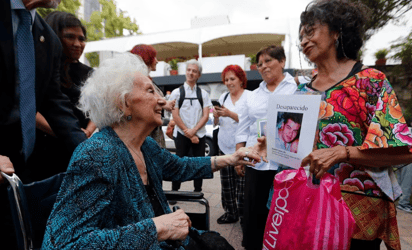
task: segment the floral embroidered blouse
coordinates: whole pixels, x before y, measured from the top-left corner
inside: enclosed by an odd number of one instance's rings
[[[409,146],[411,153],[412,137],[404,118],[393,88],[383,73],[373,68],[368,68],[348,77],[322,93],[322,97],[316,143],[316,149],[335,147],[339,145],[348,146],[359,146],[360,150],[367,149]],[[328,171],[339,179],[342,191],[354,192],[376,197],[388,196],[392,201],[400,196],[401,190],[396,181],[392,168],[365,168],[354,164],[338,163]],[[316,92],[309,84],[301,84],[297,89],[303,92]]]

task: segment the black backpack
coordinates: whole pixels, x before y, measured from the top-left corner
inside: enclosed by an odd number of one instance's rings
[[[225,96],[221,105],[223,106],[224,103],[228,97],[230,93],[231,92],[227,92],[227,94]]]
[[[180,88],[179,86],[180,93],[180,97],[178,103],[178,105],[179,109],[180,109],[183,103],[184,99],[187,99],[191,101],[192,103],[192,100],[198,99],[198,100],[200,104],[202,109],[203,109],[203,102],[201,90],[197,85],[196,92],[197,98],[186,98],[185,95],[185,91],[184,86],[183,84]]]

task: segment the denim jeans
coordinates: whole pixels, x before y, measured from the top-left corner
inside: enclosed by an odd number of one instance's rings
[[[410,204],[410,200],[412,189],[412,163],[404,167],[399,169],[397,172],[397,179],[402,189],[403,194],[400,198],[399,203],[399,205],[405,206],[412,205]]]

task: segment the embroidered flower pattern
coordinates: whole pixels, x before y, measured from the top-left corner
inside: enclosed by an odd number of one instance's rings
[[[393,118],[404,122],[404,118],[401,109],[400,104],[399,104],[397,99],[395,95],[390,95],[388,100],[389,112],[389,113]]]
[[[343,88],[343,86],[340,86],[330,93],[330,98],[326,99],[326,102],[331,104],[334,108],[334,112],[338,112],[342,114],[350,122],[361,123],[365,121],[367,117],[366,100],[360,96],[360,92],[353,88]]]
[[[320,135],[320,141],[324,144],[329,147],[332,147],[340,145],[344,146],[347,145],[353,145],[354,139],[352,132],[348,127],[346,124],[329,124],[321,130]]]
[[[380,124],[374,123],[372,122],[370,125],[368,133],[366,136],[364,143],[368,145],[369,148],[375,148],[388,147],[387,139],[384,135],[383,131],[381,129]]]
[[[410,135],[408,126],[404,123],[397,123],[399,124],[395,124],[394,127],[393,131],[395,135],[395,137],[404,143],[412,144],[412,139]]]
[[[361,146],[361,149],[384,148],[399,146],[409,146],[412,153],[412,136],[405,122],[400,106],[393,89],[383,73],[375,69],[365,69],[331,88],[322,94],[322,101],[320,109],[319,122],[319,129],[317,133],[316,144],[316,148],[328,148],[340,145],[347,146]],[[354,164],[342,163],[338,163],[330,170],[335,176],[339,178],[342,190],[361,193],[374,196],[382,196],[383,192],[380,188],[362,166],[358,166]],[[299,86],[298,90],[305,92],[311,92],[314,90],[303,84]]]
[[[318,119],[325,119],[331,117],[333,114],[333,106],[330,104],[324,101],[321,101],[319,115]]]

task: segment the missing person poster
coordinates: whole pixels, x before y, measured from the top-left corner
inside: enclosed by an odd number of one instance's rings
[[[289,167],[299,169],[302,159],[312,152],[317,127],[319,110],[321,99],[321,95],[274,95],[269,98],[269,105],[267,124],[267,141],[268,159]]]

